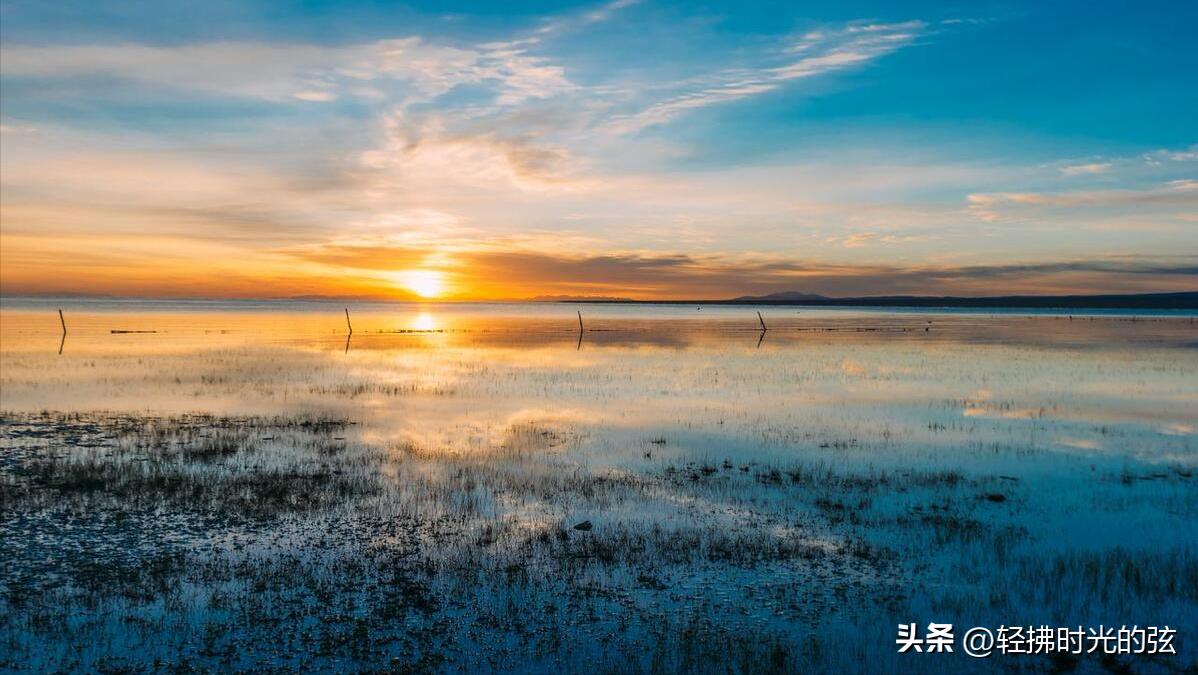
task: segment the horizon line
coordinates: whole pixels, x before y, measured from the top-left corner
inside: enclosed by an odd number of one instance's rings
[[[743,303],[748,304],[784,304],[791,305],[874,300],[912,300],[923,301],[946,300],[976,301],[1022,299],[1048,300],[1055,299],[1173,297],[1198,296],[1198,289],[1182,291],[1035,294],[1023,293],[992,295],[963,295],[907,294],[832,296],[820,294],[807,294],[796,291],[722,298],[643,299],[619,296],[591,296],[575,295],[535,296],[519,298],[470,298],[454,297],[432,298],[401,298],[381,296],[326,295],[258,296],[189,296],[56,293],[8,294],[0,293],[0,301],[8,299],[119,300],[141,300],[219,302],[360,302],[410,304],[499,304],[522,303],[611,304],[715,304]],[[807,296],[789,299],[785,295]]]

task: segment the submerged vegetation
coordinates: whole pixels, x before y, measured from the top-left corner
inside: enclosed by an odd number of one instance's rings
[[[402,347],[345,353],[290,345],[197,352],[133,364],[141,356],[93,355],[47,368],[41,357],[5,351],[0,422],[0,672],[722,673],[863,672],[1185,672],[1195,666],[1192,630],[1198,611],[1198,500],[1194,472],[1192,401],[1197,364],[1186,346],[1130,353],[1073,341],[1052,349],[875,340],[846,345],[827,337],[781,346],[614,347],[608,352],[503,349],[502,358],[473,342],[414,352]],[[901,655],[894,649],[896,623],[975,625],[1166,625],[1180,630],[1177,655],[1148,657]],[[154,405],[122,406],[130,386]],[[56,408],[51,392],[73,402]]]

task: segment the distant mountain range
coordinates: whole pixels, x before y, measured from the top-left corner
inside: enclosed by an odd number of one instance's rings
[[[669,304],[758,305],[857,306],[884,307],[1009,308],[1118,309],[1198,309],[1198,291],[1165,293],[1080,295],[1021,295],[978,297],[932,296],[876,296],[835,298],[798,292],[783,292],[760,296],[745,296],[722,300],[638,301],[626,299],[602,300],[593,298],[557,299],[564,302],[607,302]]]
[[[721,302],[732,304],[800,304],[822,306],[940,307],[981,308],[1067,308],[1090,309],[1198,309],[1198,291],[1170,293],[1080,295],[1043,296],[1037,295],[1023,295],[980,297],[929,296],[883,296],[839,298],[783,293],[755,297],[748,296]]]
[[[789,302],[800,302],[821,301],[831,299],[826,296],[815,294],[809,294],[793,291],[779,292],[761,296],[743,296],[733,299],[727,302],[746,303],[766,303]]]
[[[741,296],[729,299],[639,300],[616,296],[543,295],[527,300],[493,300],[485,302],[548,302],[610,304],[744,305],[794,305],[817,306],[986,308],[1018,308],[1160,310],[1198,310],[1198,291],[1136,294],[1062,295],[1021,295],[974,297],[897,295],[889,296],[836,297],[790,291],[758,296]],[[25,296],[0,296],[6,304],[24,299],[40,301],[76,299],[98,301],[220,302],[249,303],[290,300],[385,303],[402,301],[371,296],[300,295],[283,298],[177,298],[165,297],[137,298],[103,295],[42,294]]]

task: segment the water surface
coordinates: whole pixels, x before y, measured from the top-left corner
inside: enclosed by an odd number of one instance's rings
[[[588,520],[597,531],[642,528],[763,528],[769,537],[873,547],[854,564],[847,558],[818,574],[808,559],[784,557],[756,566],[685,563],[633,594],[626,649],[644,642],[653,611],[688,609],[726,630],[746,630],[741,619],[794,645],[814,640],[843,646],[855,640],[845,626],[861,630],[857,654],[893,670],[921,671],[930,665],[894,659],[892,625],[902,622],[1121,624],[1193,626],[1194,588],[1163,580],[1128,583],[1118,561],[1193,580],[1198,524],[1194,473],[1198,443],[1198,327],[1187,314],[884,311],[841,309],[584,305],[350,305],[351,337],[342,306],[329,303],[5,302],[0,315],[0,409],[11,415],[53,411],[148,416],[204,414],[349,420],[340,438],[398,456],[418,450],[421,460],[471,468],[522,480],[513,488],[469,487],[491,523],[526,530]],[[523,492],[527,483],[562,475],[641,481],[637,498]],[[471,667],[554,670],[565,657],[513,651]],[[816,616],[794,608],[844,581],[860,596],[828,599]],[[602,582],[624,592],[645,574],[630,561],[627,570]],[[560,631],[619,643],[621,633],[549,623]],[[862,662],[794,652],[791,663],[851,666]],[[986,669],[986,662],[942,661],[933,670]],[[451,665],[469,649],[463,637],[445,649]],[[66,304],[67,336],[62,340],[57,305]],[[744,589],[779,587],[772,601]],[[1057,591],[1034,585],[1055,575]],[[525,591],[538,603],[554,594]]]

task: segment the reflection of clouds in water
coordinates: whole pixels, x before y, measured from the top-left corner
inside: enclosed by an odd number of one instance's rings
[[[411,443],[463,453],[485,453],[506,445],[538,448],[539,437],[519,435],[533,428],[554,436],[553,452],[575,451],[595,462],[623,463],[644,457],[750,457],[784,459],[798,453],[836,449],[894,463],[909,455],[946,461],[982,444],[1058,447],[1051,440],[1115,436],[1136,441],[1118,444],[1141,457],[1172,452],[1193,432],[1191,405],[1198,366],[1184,348],[1189,328],[1163,323],[1033,321],[978,317],[938,320],[934,339],[917,333],[802,332],[771,324],[771,338],[757,351],[753,334],[731,330],[727,321],[593,320],[581,352],[569,325],[494,315],[467,318],[459,309],[435,307],[402,317],[355,317],[354,348],[343,354],[343,325],[311,330],[326,318],[223,314],[191,317],[158,315],[80,317],[79,335],[63,358],[39,342],[41,316],[5,315],[0,357],[5,409],[113,410],[278,415],[316,413],[355,419],[362,439],[383,444]],[[98,331],[112,325],[170,329],[155,335],[113,336]],[[882,322],[925,321],[924,317],[854,317],[841,320],[840,327]],[[431,334],[370,333],[371,324],[447,332]],[[1045,328],[1070,331],[1055,342]],[[666,438],[665,445],[644,446],[650,438]],[[197,331],[196,326],[224,326],[223,331]],[[828,326],[832,319],[822,315],[813,325]]]
[[[964,417],[985,417],[1007,419],[1033,419],[1046,416],[1044,408],[1036,409],[1002,409],[984,406],[970,406],[963,410]]]
[[[853,376],[863,376],[868,373],[867,369],[863,365],[856,361],[847,359],[841,362],[841,369],[845,374]]]
[[[366,427],[361,434],[362,441],[399,449],[414,448],[434,454],[505,457],[520,455],[555,453],[572,447],[578,442],[578,430],[596,425],[600,420],[595,411],[582,409],[532,408],[513,409],[497,402],[489,410],[478,410],[471,406],[459,406],[450,402],[443,406],[411,407],[393,414],[383,407],[366,420]]]
[[[1064,437],[1055,440],[1059,444],[1068,447],[1086,450],[1097,450],[1102,448],[1102,444],[1097,441],[1090,439],[1080,439]]]

